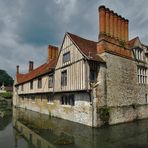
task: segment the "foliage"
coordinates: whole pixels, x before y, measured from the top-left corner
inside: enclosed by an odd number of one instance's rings
[[[108,124],[110,115],[110,109],[106,106],[105,106],[101,108],[100,111],[100,117],[102,121],[106,124]]]
[[[1,93],[0,96],[7,99],[11,99],[12,97],[12,93],[8,92],[3,92],[5,93]]]
[[[5,70],[1,70],[0,68],[0,86],[4,83],[5,86],[12,86],[13,84],[13,79]]]

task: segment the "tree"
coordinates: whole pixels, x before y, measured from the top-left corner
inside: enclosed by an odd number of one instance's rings
[[[0,86],[4,83],[5,86],[12,86],[13,84],[13,79],[5,70],[1,70],[0,68]]]

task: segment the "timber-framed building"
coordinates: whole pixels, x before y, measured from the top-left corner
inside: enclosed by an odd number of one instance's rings
[[[48,46],[48,59],[46,63],[34,69],[33,61],[29,61],[29,71],[25,74],[20,74],[19,67],[17,65],[16,78],[14,85],[14,95],[13,102],[14,106],[32,110],[37,112],[80,123],[90,126],[97,127],[106,123],[113,124],[127,122],[139,119],[148,118],[148,47],[140,42],[139,36],[129,41],[128,24],[128,20],[109,9],[104,6],[99,6],[100,28],[100,32],[98,37],[98,41],[92,41],[67,32],[64,37],[60,50],[59,48],[51,45]]]

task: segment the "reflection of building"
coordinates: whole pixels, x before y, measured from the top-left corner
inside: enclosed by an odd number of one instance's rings
[[[59,54],[58,53],[58,48],[53,46],[49,45],[48,50],[48,58],[47,62],[35,69],[33,69],[33,62],[29,62],[29,70],[27,74],[21,74],[19,71],[19,66],[17,66],[17,70],[14,93],[14,105],[42,113],[52,115],[61,118],[84,124],[97,127],[107,122],[110,124],[114,124],[122,122],[126,122],[148,117],[148,50],[146,45],[142,44],[139,38],[137,37],[129,41],[128,36],[128,20],[126,20],[117,14],[102,6],[99,8],[100,24],[100,29],[99,40],[96,42],[85,39],[70,33],[66,33]]]
[[[54,148],[65,145],[72,147],[77,148],[81,147],[90,148],[93,142],[91,138],[92,130],[93,129],[89,128],[63,120],[62,120],[55,118],[49,118],[48,116],[29,111],[28,111],[21,109],[15,109],[14,107],[13,112],[13,125],[17,132],[21,135],[26,139],[27,139],[28,143],[33,145],[36,147],[44,148],[48,148],[49,147]],[[79,130],[85,130],[81,132],[80,134]],[[57,123],[61,122],[60,123],[60,124]]]
[[[13,112],[13,125],[15,130],[16,128],[16,146],[18,140],[18,144],[20,139],[24,139],[27,141],[28,147],[34,147],[30,145],[32,144],[37,148],[50,148],[59,148],[63,147],[72,148],[109,148],[126,147],[135,148],[138,144],[138,147],[147,147],[148,139],[148,135],[147,128],[148,120],[144,120],[136,123],[125,124],[121,124],[116,126],[112,126],[105,128],[97,129],[93,129],[83,125],[56,118],[49,118],[48,116],[34,112],[29,111],[21,109],[14,109]],[[61,144],[57,144],[57,142],[61,139],[62,139],[63,135],[65,135],[67,141],[72,140],[72,144],[65,145]],[[125,132],[125,129],[129,129],[127,130]]]

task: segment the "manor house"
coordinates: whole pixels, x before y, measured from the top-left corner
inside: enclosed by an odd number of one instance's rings
[[[34,62],[30,60],[29,65],[28,72],[24,74],[20,73],[19,66],[17,66],[16,77],[14,85],[14,95],[13,102],[14,106],[23,108],[56,117],[61,118],[83,124],[94,127],[98,127],[104,124],[114,124],[132,121],[138,119],[148,118],[148,46],[142,44],[138,36],[130,40],[129,39],[128,25],[129,21],[108,8],[104,6],[100,6],[98,10],[99,20],[99,30],[98,41],[94,41],[82,38],[77,35],[67,32],[64,37],[60,49],[52,45],[48,45],[48,60],[40,66],[34,69]]]

